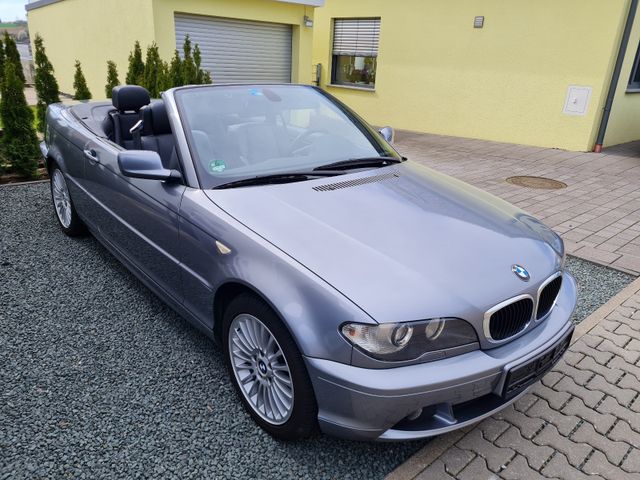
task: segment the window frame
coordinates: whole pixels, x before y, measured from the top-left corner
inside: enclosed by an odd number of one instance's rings
[[[626,90],[629,93],[640,93],[640,43],[636,52],[634,60]]]
[[[332,87],[374,92],[376,87],[378,72],[378,62],[380,39],[381,17],[336,17],[332,19],[330,46],[330,63],[329,82],[328,86]],[[358,55],[342,53],[335,53],[335,41],[336,23],[342,21],[350,21],[358,21],[362,20],[369,21],[377,21],[377,29],[375,51],[375,55]],[[349,82],[339,81],[337,77],[339,57],[351,57],[369,59],[373,58],[375,63],[374,73],[374,79],[373,83],[365,84],[361,84],[353,82]]]

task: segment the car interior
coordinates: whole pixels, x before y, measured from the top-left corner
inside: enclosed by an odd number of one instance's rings
[[[113,88],[112,102],[88,103],[79,104],[72,107],[72,112],[80,120],[95,134],[129,150],[150,150],[158,153],[165,168],[172,169],[180,169],[174,139],[165,105],[162,100],[151,101],[148,91],[140,86],[126,85]],[[131,130],[142,120],[137,133]]]
[[[278,87],[238,87],[219,89],[195,89],[184,97],[184,122],[201,172],[214,177],[249,174],[280,170],[284,167],[318,163],[318,158],[327,161],[341,159],[350,152],[352,156],[376,155],[376,151],[351,123],[344,122],[335,111],[319,102],[315,93],[308,92],[292,100],[278,95]],[[179,169],[175,140],[163,100],[151,100],[148,91],[140,86],[124,85],[113,88],[111,102],[82,103],[72,107],[73,114],[97,135],[129,150],[150,150],[158,153],[165,169]]]

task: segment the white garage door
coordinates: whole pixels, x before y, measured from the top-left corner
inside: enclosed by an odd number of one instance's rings
[[[291,82],[292,30],[290,25],[175,13],[176,42],[178,50],[182,52],[182,46],[187,33],[194,44],[199,44],[202,54],[202,67],[211,72],[214,83],[286,83]]]

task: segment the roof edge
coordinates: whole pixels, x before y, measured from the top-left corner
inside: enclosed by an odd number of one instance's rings
[[[65,0],[35,0],[25,5],[25,9],[27,12],[33,10],[47,6],[53,4],[64,1]],[[276,1],[288,3],[300,4],[308,6],[319,7],[324,6],[325,0],[276,0]]]
[[[27,12],[36,9],[50,5],[56,3],[63,1],[64,0],[36,0],[25,5],[25,9]]]

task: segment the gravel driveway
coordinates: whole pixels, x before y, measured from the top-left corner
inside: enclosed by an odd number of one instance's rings
[[[320,435],[298,443],[277,442],[262,432],[243,411],[224,370],[221,355],[208,339],[198,333],[153,295],[92,238],[69,239],[58,230],[50,205],[48,184],[0,188],[0,478],[194,478],[382,478],[425,443],[421,442],[383,444],[347,442]],[[579,312],[582,317],[629,282],[630,276],[572,259],[570,267],[581,280],[587,306]]]

